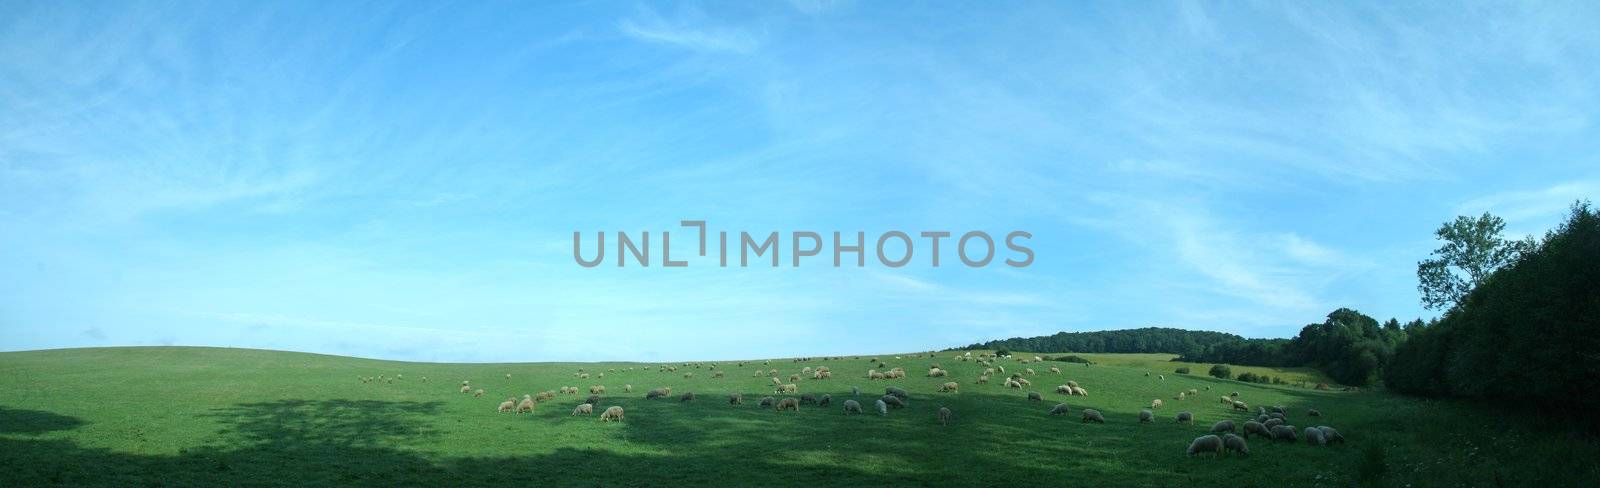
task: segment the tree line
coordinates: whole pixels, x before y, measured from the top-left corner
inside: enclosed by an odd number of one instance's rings
[[[1182,354],[1187,351],[1198,351],[1211,344],[1241,340],[1240,336],[1219,332],[1186,330],[1173,328],[1150,327],[1134,329],[1086,332],[1062,332],[1047,336],[994,340],[973,344],[959,349],[988,349],[1010,351],[1100,353],[1155,353]]]
[[[1417,395],[1489,398],[1519,398],[1553,406],[1570,406],[1576,400],[1586,412],[1600,412],[1600,396],[1585,394],[1585,387],[1600,381],[1600,218],[1587,202],[1575,203],[1566,221],[1540,239],[1503,240],[1504,220],[1486,213],[1477,218],[1464,216],[1443,225],[1434,233],[1443,244],[1418,265],[1419,291],[1425,307],[1445,310],[1442,317],[1426,322],[1418,319],[1403,323],[1393,318],[1382,322],[1351,308],[1340,308],[1329,313],[1322,322],[1305,325],[1294,338],[1247,339],[1233,334],[1165,328],[1150,328],[1094,332],[1064,332],[1048,336],[991,341],[967,346],[976,349],[1102,353],[1178,353],[1177,361],[1281,367],[1313,366],[1341,384],[1365,386],[1381,382],[1394,390]]]

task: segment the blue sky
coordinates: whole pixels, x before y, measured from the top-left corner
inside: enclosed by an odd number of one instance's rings
[[[1283,338],[1343,305],[1383,318],[1429,317],[1418,305],[1414,265],[1433,248],[1432,229],[1458,214],[1497,213],[1520,235],[1555,225],[1571,200],[1600,196],[1600,6],[1592,2],[1518,4],[1165,2],[923,4],[891,2],[555,3],[0,2],[0,349],[169,344],[256,347],[426,361],[669,360],[909,351],[1022,335],[1160,325]],[[682,219],[705,219],[715,231],[1030,231],[1037,259],[1030,267],[780,268],[581,268],[571,260],[572,231],[674,231]]]

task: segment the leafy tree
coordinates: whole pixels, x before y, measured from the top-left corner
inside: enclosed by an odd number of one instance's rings
[[[1190,374],[1191,370],[1189,367],[1185,366],[1183,367],[1179,367],[1175,369],[1175,373],[1180,374],[1186,374],[1184,375]]]
[[[1430,259],[1419,262],[1417,271],[1422,303],[1427,309],[1453,308],[1474,288],[1478,286],[1494,271],[1512,262],[1533,247],[1532,237],[1519,241],[1503,240],[1500,235],[1504,228],[1504,219],[1485,213],[1477,219],[1461,215],[1453,221],[1445,223],[1436,232],[1436,236],[1445,243],[1433,252]]]
[[[1600,215],[1585,203],[1575,204],[1567,221],[1546,236],[1515,262],[1492,273],[1435,323],[1418,327],[1407,342],[1397,349],[1385,375],[1386,385],[1400,392],[1425,395],[1515,400],[1507,403],[1533,409],[1573,412],[1565,417],[1600,431],[1600,398],[1591,391],[1600,373],[1600,297]]]
[[[1214,377],[1224,379],[1228,379],[1232,377],[1231,369],[1229,366],[1222,364],[1216,364],[1210,368],[1208,374]]]

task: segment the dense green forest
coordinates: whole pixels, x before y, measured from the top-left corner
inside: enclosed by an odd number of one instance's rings
[[[962,349],[986,349],[1040,352],[1120,353],[1158,353],[1181,354],[1199,351],[1210,345],[1241,340],[1240,336],[1220,332],[1196,331],[1171,328],[1149,327],[1136,329],[1088,332],[1061,332],[1053,335],[988,341],[967,346]]]
[[[1408,340],[1397,348],[1385,375],[1385,384],[1398,391],[1431,396],[1514,399],[1520,405],[1544,407],[1578,421],[1600,426],[1593,415],[1600,411],[1600,397],[1586,391],[1600,380],[1600,219],[1587,203],[1575,204],[1568,219],[1508,265],[1489,274],[1435,323],[1411,332]]]
[[[1373,318],[1350,308],[1341,308],[1328,314],[1324,322],[1305,325],[1293,339],[1242,339],[1210,345],[1200,351],[1183,355],[1178,359],[1183,361],[1265,366],[1308,366],[1320,369],[1337,382],[1349,385],[1365,386],[1377,382],[1397,347],[1406,340],[1408,332],[1425,326],[1419,319],[1402,326],[1395,318],[1381,324]]]
[[[1541,239],[1502,240],[1503,221],[1495,216],[1461,217],[1445,224],[1435,233],[1444,243],[1429,260],[1419,263],[1418,276],[1425,306],[1447,309],[1441,318],[1428,323],[1419,319],[1404,323],[1392,318],[1382,323],[1356,310],[1342,307],[1328,314],[1322,322],[1305,325],[1294,338],[1247,339],[1233,334],[1165,328],[1150,328],[1096,332],[1064,332],[1049,336],[1007,339],[975,344],[969,348],[1100,353],[1172,353],[1181,361],[1276,367],[1315,367],[1342,384],[1364,386],[1382,382],[1397,390],[1421,395],[1531,398],[1553,405],[1568,405],[1578,398],[1588,412],[1600,410],[1600,397],[1583,394],[1582,386],[1600,381],[1600,309],[1600,219],[1587,203],[1578,203],[1565,223]]]

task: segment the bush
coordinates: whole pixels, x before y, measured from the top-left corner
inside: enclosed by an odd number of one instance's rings
[[[1180,374],[1186,374],[1184,375],[1190,374],[1191,371],[1190,368],[1185,366],[1186,367],[1180,367],[1175,369],[1175,373]]]
[[[1064,356],[1057,356],[1051,360],[1063,362],[1087,364],[1093,363],[1088,359],[1073,355],[1068,355]]]
[[[1008,350],[1004,349],[998,349],[995,351],[995,355],[1001,357],[1009,355],[1010,353]]]
[[[1223,364],[1218,364],[1211,367],[1209,371],[1209,375],[1218,378],[1225,379],[1229,379],[1232,377],[1231,368]]]

